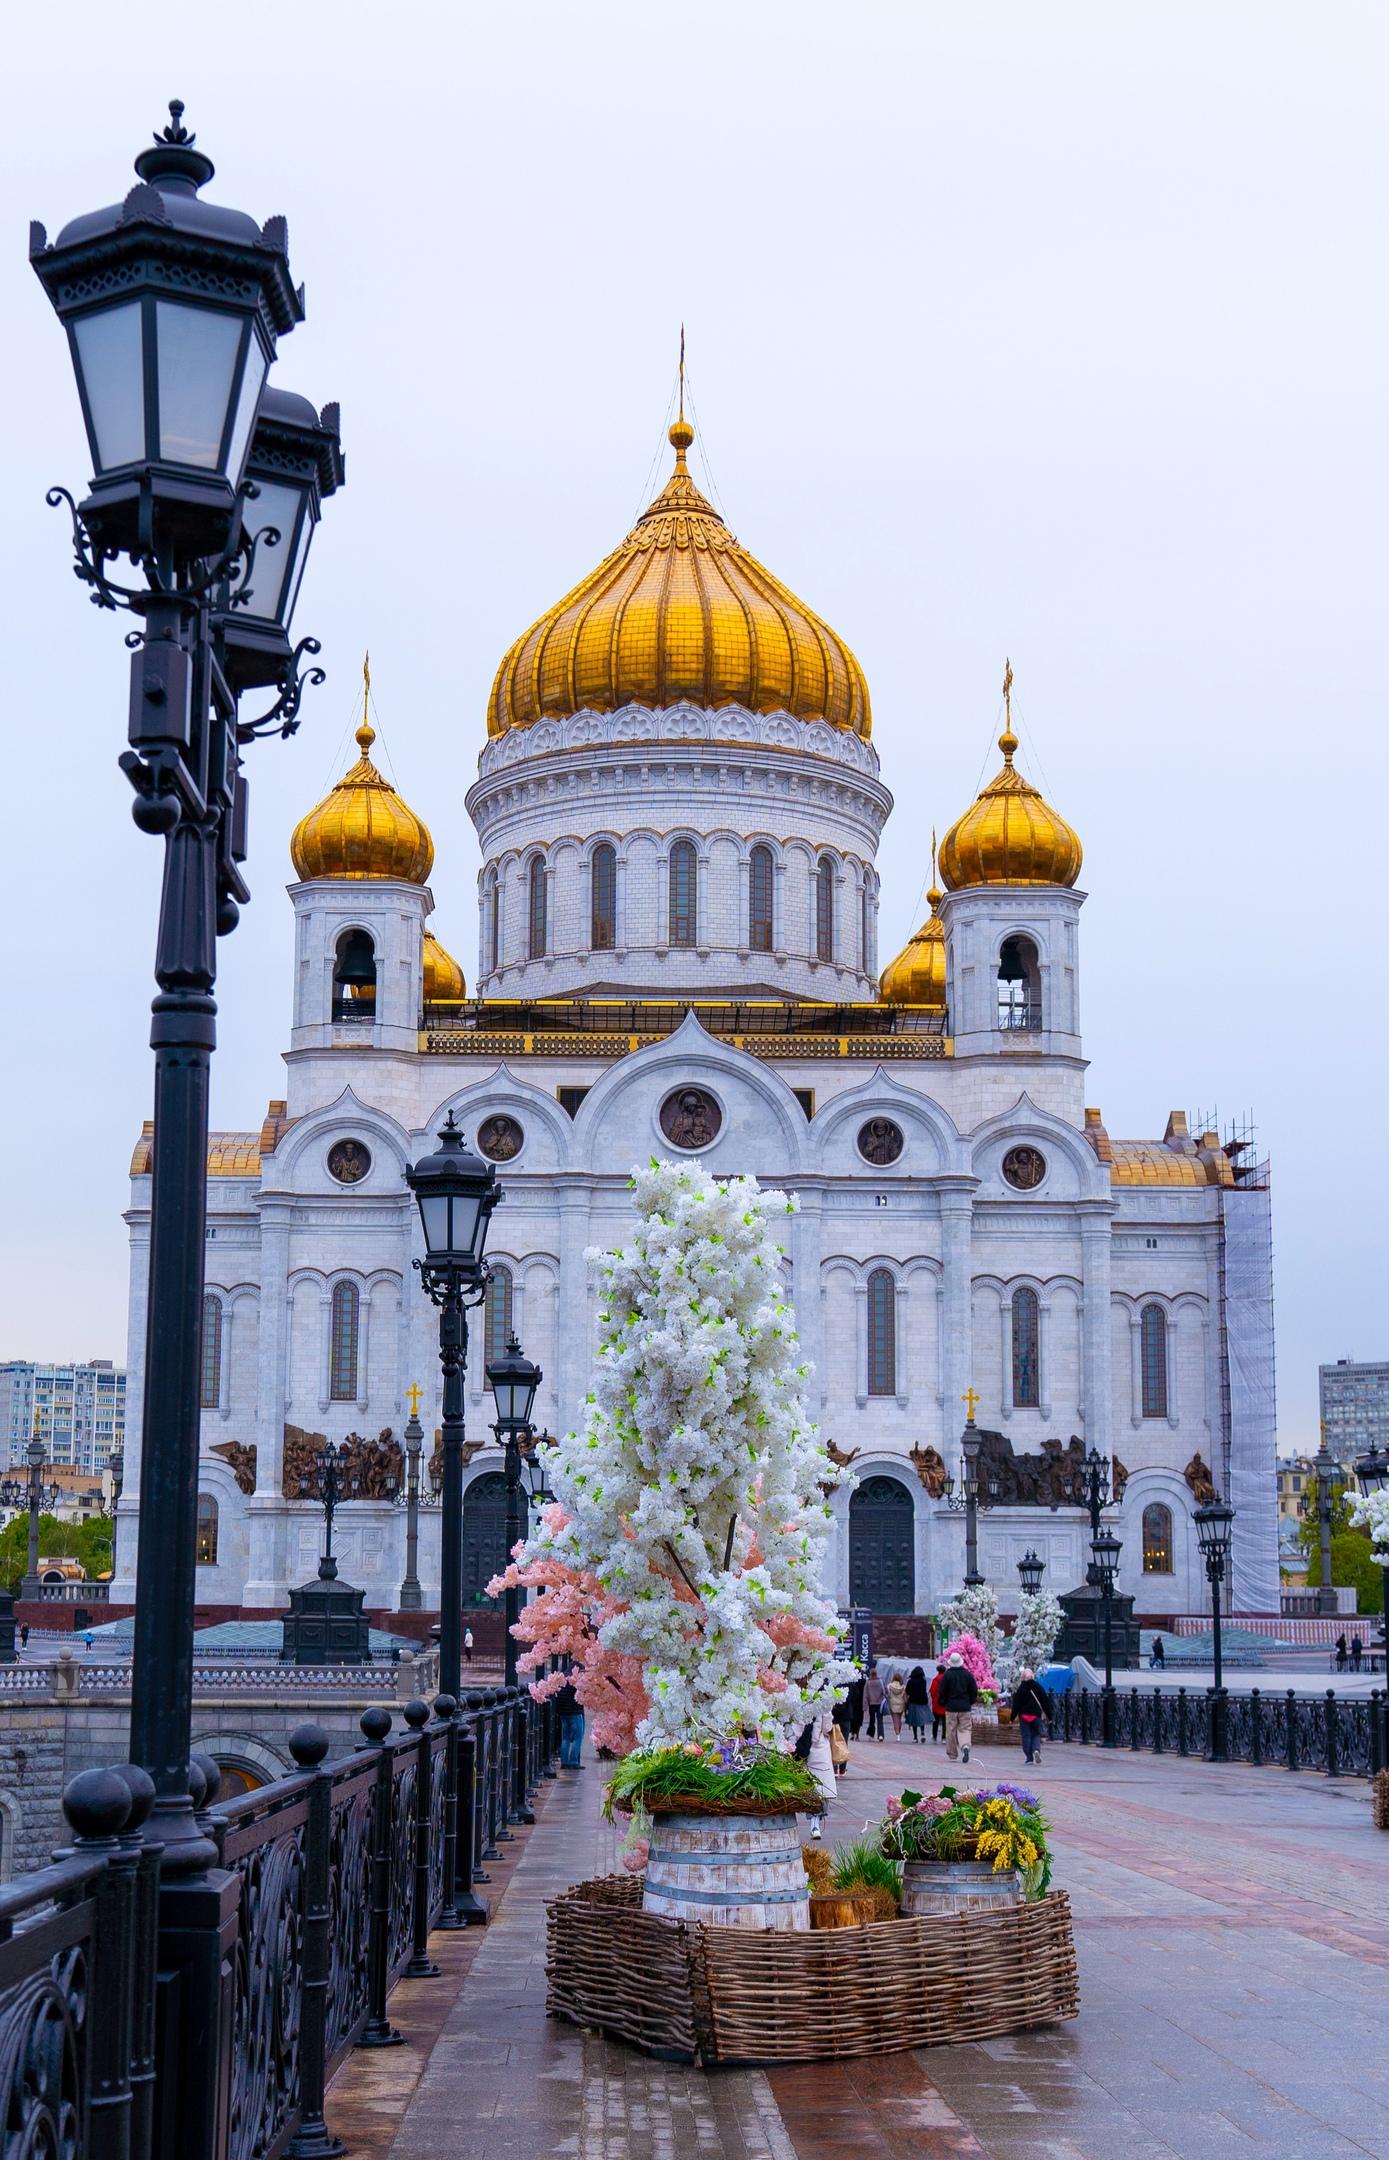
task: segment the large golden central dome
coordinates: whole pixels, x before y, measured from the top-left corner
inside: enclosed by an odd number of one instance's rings
[[[843,641],[743,549],[688,475],[686,455],[694,430],[682,416],[669,431],[677,455],[673,477],[616,551],[516,641],[500,665],[489,702],[488,735],[589,709],[610,712],[630,703],[657,709],[685,701],[713,709],[735,703],[759,714],[783,710],[802,720],[821,719],[868,739],[872,716],[861,666]]]

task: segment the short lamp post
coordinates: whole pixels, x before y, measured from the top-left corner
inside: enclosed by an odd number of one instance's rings
[[[1332,1500],[1332,1479],[1337,1466],[1326,1445],[1325,1431],[1323,1426],[1320,1446],[1312,1465],[1318,1480],[1317,1510],[1320,1536],[1320,1570],[1321,1580],[1317,1595],[1317,1615],[1335,1615],[1339,1608],[1333,1577],[1331,1546],[1333,1505]]]
[[[531,1409],[543,1375],[540,1368],[524,1356],[513,1333],[502,1356],[486,1366],[486,1382],[493,1394],[496,1415],[494,1429],[504,1451],[506,1503],[505,1536],[507,1563],[510,1567],[514,1547],[521,1536],[520,1503],[523,1446],[531,1442]],[[519,1617],[520,1591],[510,1584],[505,1591],[505,1683],[509,1688],[517,1685],[517,1647],[513,1629]]]
[[[43,1478],[46,1457],[43,1442],[36,1437],[30,1441],[27,1453],[28,1473],[26,1502],[28,1510],[28,1543],[26,1569],[20,1593],[22,1600],[39,1600],[42,1596],[42,1585],[38,1570],[39,1518],[46,1497]]]
[[[1362,1493],[1368,1498],[1389,1488],[1389,1452],[1372,1447],[1369,1453],[1358,1459],[1355,1466]],[[1375,1547],[1375,1556],[1381,1563],[1382,1589],[1381,1644],[1385,1652],[1386,1674],[1389,1675],[1389,1543]]]
[[[1110,1530],[1100,1530],[1092,1540],[1094,1578],[1101,1595],[1104,1625],[1104,1657],[1105,1673],[1103,1694],[1102,1743],[1107,1749],[1118,1746],[1117,1703],[1112,1676],[1112,1624],[1113,1598],[1117,1580],[1121,1543]]]
[[[423,1610],[423,1596],[418,1574],[418,1532],[423,1433],[418,1416],[419,1387],[413,1387],[408,1391],[413,1406],[404,1430],[406,1476],[403,1492],[398,1491],[394,1479],[387,1480],[390,1497],[406,1507],[406,1555],[405,1574],[399,1591],[399,1608],[402,1612]]]
[[[330,1443],[316,1453],[314,1473],[302,1473],[300,1479],[300,1495],[304,1498],[316,1498],[323,1507],[325,1522],[325,1543],[318,1567],[318,1580],[328,1582],[337,1580],[337,1562],[332,1550],[333,1518],[337,1509],[346,1498],[355,1497],[359,1481],[356,1476],[347,1474],[345,1452],[335,1444]]]
[[[1228,1698],[1223,1682],[1222,1649],[1222,1590],[1231,1551],[1234,1510],[1225,1502],[1216,1499],[1193,1510],[1193,1517],[1211,1591],[1213,1631],[1214,1688],[1212,1693],[1211,1758],[1216,1761],[1228,1761]]]
[[[978,1566],[977,1539],[977,1516],[979,1511],[992,1508],[997,1488],[980,1472],[983,1436],[976,1427],[973,1414],[979,1398],[971,1387],[963,1397],[967,1411],[967,1422],[961,1436],[961,1492],[956,1495],[953,1477],[946,1476],[943,1493],[947,1506],[965,1515],[965,1561],[964,1586],[966,1590],[982,1586],[985,1580]]]
[[[426,1255],[415,1263],[426,1293],[439,1310],[440,1357],[443,1375],[440,1630],[440,1678],[442,1690],[456,1700],[461,1690],[463,1449],[465,1440],[464,1381],[467,1352],[466,1311],[483,1302],[487,1283],[484,1251],[491,1214],[504,1197],[494,1167],[469,1151],[451,1111],[440,1133],[437,1150],[406,1170],[406,1182],[417,1198]]]
[[[54,487],[47,501],[70,512],[76,572],[99,608],[133,613],[127,747],[118,761],[134,792],[134,822],[165,846],[153,1008],[154,1120],[130,1752],[157,1788],[143,1837],[161,1851],[161,1876],[195,1875],[216,1861],[216,1846],[196,1820],[189,1792],[209,1083],[215,1028],[216,939],[234,928],[245,901],[246,789],[241,752],[257,735],[292,732],[302,687],[286,627],[303,560],[304,519],[288,529],[267,513],[249,462],[276,342],[304,318],[303,292],[291,276],[285,219],[257,220],[199,195],[215,171],[172,102],[169,125],[134,161],[139,183],[112,207],[76,217],[50,242],[42,224],[30,224],[29,260],[65,331],[92,463],[85,499]],[[284,565],[257,670],[237,668],[233,622]],[[316,500],[343,477],[334,420],[324,412],[309,487]],[[242,715],[238,695],[253,680],[280,693],[255,719]],[[206,2068],[189,2042],[184,2061],[195,2080]],[[120,578],[122,555],[135,567],[132,582]]]

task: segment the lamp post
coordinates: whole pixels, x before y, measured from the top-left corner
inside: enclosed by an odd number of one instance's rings
[[[1214,1687],[1212,1695],[1211,1756],[1214,1761],[1228,1761],[1228,1699],[1223,1683],[1221,1626],[1222,1587],[1231,1548],[1234,1511],[1227,1503],[1216,1499],[1195,1509],[1193,1516],[1211,1590],[1213,1625]]]
[[[1363,1493],[1367,1498],[1389,1488],[1389,1452],[1372,1446],[1370,1452],[1356,1461],[1356,1472]],[[1386,1672],[1389,1676],[1389,1546],[1380,1546],[1376,1554],[1381,1563],[1382,1591],[1381,1643],[1385,1652]]]
[[[541,1369],[525,1357],[513,1332],[502,1357],[486,1365],[486,1381],[493,1394],[496,1413],[494,1429],[503,1447],[506,1495],[505,1534],[508,1566],[515,1545],[520,1537],[520,1496],[523,1440],[529,1439],[531,1408],[542,1377]],[[514,1688],[517,1682],[517,1651],[513,1628],[519,1616],[520,1590],[510,1584],[505,1591],[505,1685]]]
[[[399,1610],[416,1611],[423,1609],[422,1589],[418,1577],[418,1524],[423,1433],[418,1417],[419,1387],[413,1386],[406,1391],[411,1400],[411,1414],[404,1429],[406,1476],[403,1496],[392,1490],[393,1499],[402,1499],[407,1511],[406,1524],[406,1568],[399,1595]]]
[[[1121,1543],[1110,1530],[1102,1530],[1092,1539],[1093,1579],[1100,1591],[1104,1623],[1104,1658],[1105,1674],[1102,1701],[1102,1744],[1108,1748],[1117,1747],[1117,1704],[1112,1677],[1112,1612]]]
[[[117,1566],[118,1522],[118,1508],[123,1489],[124,1473],[124,1456],[122,1450],[114,1450],[107,1461],[112,1483],[111,1516],[111,1574],[114,1582]]]
[[[974,1411],[979,1398],[971,1387],[962,1398],[967,1408],[967,1422],[961,1437],[961,1493],[956,1496],[953,1477],[946,1476],[943,1493],[947,1506],[965,1515],[965,1566],[964,1585],[965,1590],[982,1586],[985,1580],[978,1567],[977,1546],[977,1513],[993,1506],[995,1486],[981,1475],[982,1436],[975,1426]]]
[[[300,1497],[316,1498],[322,1503],[325,1520],[325,1546],[318,1565],[318,1580],[334,1582],[337,1578],[337,1562],[332,1550],[333,1517],[338,1506],[348,1497],[355,1497],[359,1481],[357,1475],[347,1476],[345,1452],[332,1442],[315,1455],[315,1474],[303,1473],[300,1478]]]
[[[241,718],[228,626],[284,534],[247,507],[258,499],[247,467],[266,375],[279,339],[303,318],[303,297],[290,275],[284,218],[256,221],[199,196],[215,169],[182,123],[182,103],[172,103],[169,126],[135,159],[139,184],[116,206],[73,220],[51,245],[41,224],[30,225],[30,261],[66,331],[92,460],[91,488],[81,505],[62,487],[47,496],[70,512],[77,574],[98,606],[135,613],[127,749],[119,761],[133,789],[135,824],[165,842],[152,1035],[155,1071],[147,1322],[130,1751],[152,1777],[157,1795],[143,1835],[160,1848],[164,1876],[196,1874],[216,1860],[216,1848],[196,1822],[189,1793],[208,1106],[215,1019],[216,937],[233,929],[245,900],[246,796],[240,750],[263,731],[292,731],[302,686],[286,632],[259,677],[280,695],[257,719]],[[125,554],[144,582],[118,585],[112,571]]]
[[[1045,1570],[1045,1563],[1030,1548],[1021,1560],[1016,1563],[1023,1595],[1034,1596],[1039,1592],[1042,1576]]]
[[[1320,1534],[1320,1568],[1321,1580],[1317,1595],[1317,1615],[1335,1615],[1339,1608],[1332,1577],[1331,1539],[1332,1517],[1331,1482],[1336,1465],[1326,1445],[1325,1429],[1323,1424],[1319,1449],[1312,1466],[1318,1479],[1318,1519]]]
[[[43,1442],[36,1437],[31,1440],[27,1452],[28,1473],[26,1501],[28,1510],[28,1544],[26,1569],[19,1596],[24,1600],[39,1600],[42,1596],[42,1586],[38,1571],[39,1516],[46,1496],[43,1480],[43,1470],[46,1460]]]
[[[417,1200],[426,1248],[424,1259],[415,1261],[425,1292],[440,1311],[439,1336],[443,1380],[441,1530],[440,1678],[442,1690],[457,1699],[461,1686],[462,1509],[464,1425],[464,1378],[467,1350],[466,1309],[477,1306],[485,1296],[487,1276],[483,1255],[491,1213],[504,1197],[493,1166],[470,1153],[451,1111],[440,1133],[437,1151],[406,1170],[406,1181]]]

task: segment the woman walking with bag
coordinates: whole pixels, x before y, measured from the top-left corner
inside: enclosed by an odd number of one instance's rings
[[[906,1708],[907,1698],[906,1687],[899,1674],[893,1673],[887,1684],[887,1708],[893,1724],[895,1737],[900,1740],[902,1727],[902,1719]]]
[[[1012,1712],[1019,1724],[1025,1760],[1030,1766],[1038,1758],[1043,1720],[1050,1716],[1050,1700],[1037,1681],[1032,1668],[1025,1666],[1021,1670],[1018,1684],[1011,1699]]]
[[[864,1698],[868,1713],[868,1739],[884,1741],[883,1718],[886,1689],[875,1664],[869,1670],[864,1687]]]
[[[923,1742],[930,1709],[930,1697],[924,1669],[918,1665],[909,1674],[906,1684],[907,1722],[911,1730],[914,1745]]]

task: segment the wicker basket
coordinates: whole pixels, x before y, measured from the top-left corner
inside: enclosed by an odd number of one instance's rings
[[[791,1934],[755,1933],[667,1919],[640,1911],[641,1883],[633,1876],[612,1876],[577,1885],[547,1907],[549,2011],[657,2054],[685,2061],[766,2063],[852,2057],[991,2037],[1074,2017],[1080,2003],[1068,1901],[1064,1892],[995,1913],[909,1919]]]
[[[811,1895],[809,1903],[811,1929],[843,1928],[870,1924],[875,1920],[877,1900],[870,1894],[860,1896],[846,1890]]]
[[[1389,1770],[1381,1770],[1375,1776],[1372,1782],[1373,1827],[1381,1831],[1389,1831]]]

